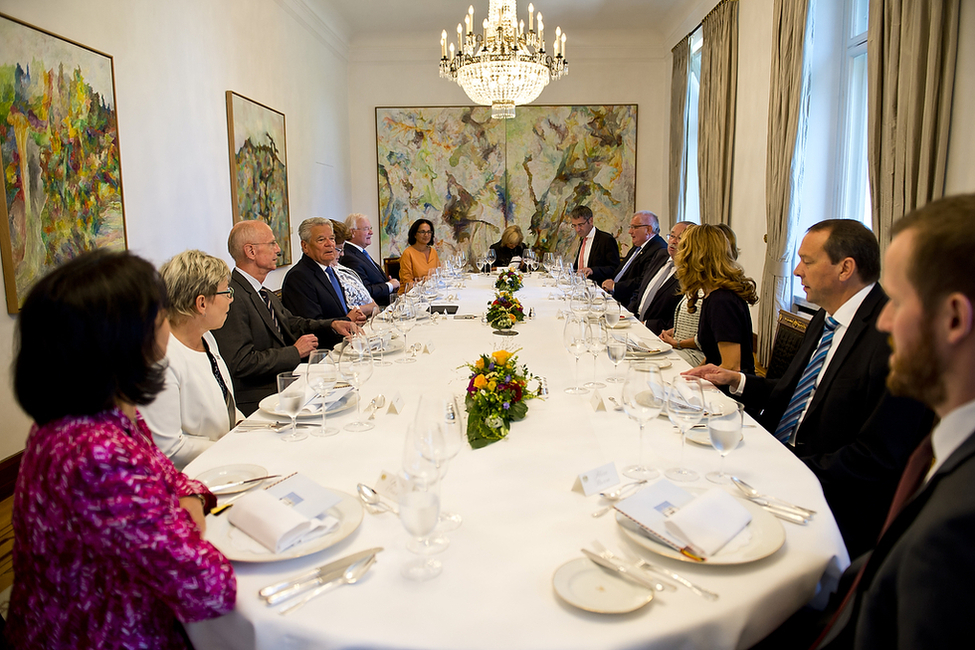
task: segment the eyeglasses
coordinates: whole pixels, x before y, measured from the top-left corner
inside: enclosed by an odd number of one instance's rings
[[[271,240],[270,242],[266,242],[250,243],[246,245],[257,246],[265,245],[270,246],[276,246],[277,244],[276,240]]]
[[[433,231],[431,230],[419,230],[418,229],[417,234],[432,234]]]
[[[228,287],[228,289],[224,291],[221,291],[215,292],[214,296],[215,295],[228,295],[232,299],[234,296],[234,291],[233,287]]]
[[[630,230],[641,228],[648,228],[651,226],[643,224],[637,225],[632,225],[632,223],[629,227]]]
[[[668,235],[668,240],[680,241],[683,234],[675,235],[672,233]]]

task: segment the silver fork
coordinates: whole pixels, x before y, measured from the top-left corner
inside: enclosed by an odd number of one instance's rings
[[[594,540],[593,545],[597,553],[604,558],[626,565],[628,563],[625,559],[614,554],[597,540]],[[646,576],[654,582],[654,589],[657,591],[662,591],[666,588],[676,590],[675,586],[661,580],[656,576]]]
[[[693,592],[709,600],[716,600],[719,596],[718,594],[693,583],[676,573],[654,564],[653,564],[625,549],[621,549],[622,556],[629,562],[644,570],[665,576],[676,581],[689,589]]]

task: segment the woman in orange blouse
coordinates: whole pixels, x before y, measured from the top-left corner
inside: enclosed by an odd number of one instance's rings
[[[439,266],[439,262],[436,250],[432,247],[435,240],[432,222],[426,219],[419,219],[412,224],[408,233],[408,241],[409,245],[403,252],[400,259],[400,269],[399,278],[400,284],[399,293],[406,293],[415,281],[424,278],[435,268]]]

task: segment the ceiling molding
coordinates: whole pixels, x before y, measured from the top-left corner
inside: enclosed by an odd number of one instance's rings
[[[324,17],[306,0],[274,0],[280,6],[342,60],[346,62],[350,61],[350,44],[347,36],[350,31],[348,27],[342,23],[341,18],[336,16]]]

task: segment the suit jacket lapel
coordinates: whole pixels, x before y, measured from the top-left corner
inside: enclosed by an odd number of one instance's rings
[[[264,300],[247,279],[245,278],[235,269],[233,272],[235,275],[234,279],[240,290],[247,295],[253,306],[254,311],[259,314],[272,336],[278,340],[282,345],[286,344],[279,329],[275,326]],[[277,314],[280,323],[284,320],[282,314]],[[275,304],[272,298],[272,306]]]
[[[325,289],[331,296],[337,306],[341,309],[344,300],[340,300],[336,293],[336,291],[327,274],[318,263],[308,257],[303,255],[300,261],[309,267],[314,275],[325,288]]]

